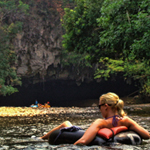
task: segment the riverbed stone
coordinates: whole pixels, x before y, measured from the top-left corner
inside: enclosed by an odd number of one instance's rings
[[[65,107],[58,108],[60,107],[54,107],[56,108],[44,109],[39,109],[40,111],[37,111],[38,109],[24,108],[30,111],[40,112],[43,114],[42,115],[37,113],[35,116],[13,116],[0,117],[0,125],[4,128],[0,128],[1,135],[0,140],[0,146],[4,147],[5,146],[9,147],[8,149],[12,150],[13,149],[17,149],[25,146],[26,144],[27,148],[25,149],[53,149],[51,148],[72,149],[73,145],[62,146],[64,145],[53,147],[55,146],[49,145],[48,145],[47,141],[42,142],[44,143],[39,143],[36,141],[31,139],[31,136],[34,135],[38,137],[43,135],[47,132],[61,123],[66,120],[70,120],[73,124],[79,126],[84,129],[86,130],[91,124],[94,120],[101,117],[99,110],[95,107],[87,107],[83,108],[75,107],[63,108]],[[135,147],[131,146],[123,145],[112,145],[108,148],[109,147],[102,147],[98,146],[92,147],[73,147],[75,149],[87,149],[91,148],[100,149],[111,149],[109,148],[116,149],[145,149],[150,147],[150,144],[148,143],[146,139],[144,145],[143,145]],[[150,116],[146,117],[147,116],[143,116],[142,112],[140,118],[139,115],[129,115],[129,118],[130,117],[136,121],[142,126],[146,128],[146,129],[150,131]],[[18,142],[22,142],[22,144],[14,144]],[[22,112],[22,108],[17,109]],[[7,143],[11,144],[11,147],[7,145],[9,144]],[[130,108],[134,107],[135,106],[131,106]],[[8,109],[4,109],[7,110],[8,112]],[[25,110],[24,113],[26,114]]]

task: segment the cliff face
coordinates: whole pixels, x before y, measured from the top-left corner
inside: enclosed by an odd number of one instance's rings
[[[62,46],[61,44],[63,31],[60,20],[64,13],[63,8],[64,7],[72,7],[71,4],[67,3],[63,3],[63,0],[35,0],[28,3],[30,7],[29,11],[27,16],[21,19],[22,22],[23,20],[23,31],[17,35],[13,42],[14,42],[15,49],[17,56],[18,60],[17,65],[17,74],[22,77],[36,77],[45,78],[60,79],[65,78],[63,79],[69,78],[73,79],[78,78],[78,80],[81,78],[80,75],[77,75],[76,71],[74,71],[70,68],[64,69],[60,63],[60,55],[62,50]],[[73,71],[74,73],[72,74]]]
[[[22,20],[24,24],[22,33],[19,33],[14,41],[15,48],[17,55],[18,61],[17,74],[21,76],[32,76],[38,74],[36,73],[43,74],[47,70],[48,66],[52,65],[53,64],[56,68],[60,61],[58,57],[60,52],[62,48],[61,45],[61,41],[62,29],[60,21],[60,16],[56,9],[52,7],[53,5],[47,1],[42,2],[38,1],[33,1],[31,5],[30,3],[30,8],[29,15],[27,16]]]

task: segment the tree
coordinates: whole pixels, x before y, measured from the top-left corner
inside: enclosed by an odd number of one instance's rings
[[[126,1],[120,0],[105,0],[101,9],[101,17],[97,19],[99,26],[103,28],[103,30],[100,34],[100,39],[99,43],[101,50],[99,54],[100,58],[100,63],[104,64],[108,69],[99,68],[96,73],[96,78],[104,77],[108,77],[112,74],[122,72],[125,77],[131,77],[135,80],[139,80],[141,87],[140,91],[146,95],[150,93],[150,66],[149,68],[150,61],[149,59],[150,57],[150,6],[149,8],[150,0],[124,0]]]
[[[21,85],[21,82],[19,77],[17,76],[16,71],[15,65],[16,57],[14,49],[12,42],[13,38],[15,37],[18,32],[22,30],[22,25],[21,18],[19,21],[18,16],[22,15],[22,18],[26,12],[27,8],[28,10],[28,5],[25,4],[20,1],[14,0],[10,0],[6,1],[2,0],[0,2],[0,61],[0,95],[13,94],[11,93],[17,92],[17,89],[12,86],[17,85]]]
[[[64,50],[66,51],[66,53],[70,52],[74,52],[79,55],[79,54],[83,54],[86,58],[86,59],[95,60],[91,58],[93,57],[91,56],[95,57],[95,54],[98,50],[99,52],[99,44],[98,46],[99,38],[99,33],[100,29],[98,26],[96,19],[101,16],[100,9],[102,5],[103,0],[76,0],[76,7],[73,9],[65,8],[65,14],[62,21],[64,29],[65,29],[65,33],[63,36],[63,42],[62,42]]]
[[[86,58],[92,62],[96,62],[99,63],[99,67],[95,74],[95,78],[100,78],[104,77],[106,79],[112,75],[110,74],[116,74],[121,73],[125,78],[130,77],[140,82],[140,91],[146,95],[150,93],[150,68],[149,66],[150,62],[149,58],[150,58],[150,11],[149,3],[150,5],[150,0],[102,0],[104,1],[76,0],[77,5],[74,10],[66,9],[63,21],[63,25],[66,31],[63,37],[63,46],[65,50],[69,51],[73,51],[79,54],[86,54]]]

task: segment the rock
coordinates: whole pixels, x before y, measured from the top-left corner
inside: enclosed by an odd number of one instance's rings
[[[97,107],[97,105],[98,104],[94,103],[93,102],[92,107]]]
[[[142,110],[142,108],[135,108],[135,110]]]
[[[130,111],[134,111],[134,108],[130,108]]]
[[[64,34],[64,30],[61,23],[60,18],[63,16],[65,7],[73,7],[74,3],[68,2],[65,3],[61,0],[59,6],[57,1],[52,0],[51,2],[47,1],[42,2],[38,0],[39,1],[34,1],[28,4],[30,8],[27,15],[22,16],[22,13],[13,15],[17,17],[14,21],[22,21],[23,25],[22,32],[18,33],[13,40],[13,44],[16,54],[17,58],[16,65],[16,70],[18,75],[27,79],[30,77],[34,77],[33,83],[41,82],[41,79],[45,80],[45,77],[49,77],[51,79],[66,79],[70,78],[73,79],[78,80],[77,84],[81,84],[82,81],[86,78],[87,81],[93,81],[93,69],[88,68],[87,66],[84,70],[79,68],[78,72],[71,66],[67,68],[63,67],[60,60],[62,59],[62,35]]]

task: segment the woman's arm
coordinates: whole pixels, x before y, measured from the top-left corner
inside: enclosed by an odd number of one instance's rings
[[[128,116],[125,120],[125,121],[127,125],[126,125],[129,129],[134,131],[138,133],[143,139],[149,139],[150,137],[150,136],[149,132],[137,123],[133,120],[130,118]]]
[[[97,133],[99,130],[100,129],[104,127],[106,123],[106,121],[102,119],[97,119],[97,120],[93,122],[89,128],[88,128],[84,134],[79,140],[74,143],[74,145],[81,144],[86,145],[90,143],[95,137]]]
[[[66,127],[71,127],[73,125],[69,122],[71,121],[66,121],[64,122],[60,125],[54,128],[46,134],[43,136],[39,138],[44,139],[48,139],[51,133],[55,131],[56,130]]]

